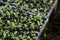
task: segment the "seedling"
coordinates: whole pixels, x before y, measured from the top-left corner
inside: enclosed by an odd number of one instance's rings
[[[25,0],[27,1],[21,0],[8,0],[8,3],[4,6],[2,6],[0,17],[0,30],[2,34],[3,32],[3,39],[6,40],[4,39],[8,37],[6,36],[11,37],[12,40],[14,39],[15,40],[35,40],[35,39],[38,35],[37,36],[38,30],[39,32],[41,27],[42,29],[42,25],[43,25],[45,20],[41,18],[45,18],[45,17],[47,14],[49,9],[53,2],[53,0],[48,0],[50,1],[46,0]],[[0,40],[2,40],[1,38]],[[48,1],[48,2],[47,3],[47,1]],[[9,40],[9,39],[8,38],[8,40]]]

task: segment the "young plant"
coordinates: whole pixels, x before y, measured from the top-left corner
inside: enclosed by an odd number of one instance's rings
[[[0,24],[4,23],[3,22],[1,18],[0,19]]]
[[[6,30],[4,31],[3,32],[3,38],[6,38],[9,33],[9,32],[10,31]]]
[[[39,28],[41,28],[44,23],[45,20],[42,18],[46,16],[49,9],[51,7],[48,7],[52,5],[53,0],[49,0],[49,2],[47,2],[48,0],[26,0],[25,2],[24,0],[8,0],[8,3],[5,6],[2,7],[1,12],[2,12],[2,16],[0,16],[0,31],[1,31],[1,33],[3,33],[3,38],[5,40],[5,38],[7,38],[7,36],[12,38],[12,40],[14,39],[14,40],[35,40],[36,37],[37,37],[38,35],[37,35],[39,30],[40,31],[40,29]],[[0,40],[2,40],[1,38]],[[5,22],[5,21],[7,21]],[[6,19],[5,18],[6,18]],[[6,23],[7,22],[7,23]],[[5,23],[5,24],[4,23]],[[38,30],[37,29],[38,29]],[[9,40],[9,39],[8,40]]]
[[[35,20],[40,19],[40,13],[38,13],[38,14],[34,16],[34,18]]]
[[[12,28],[16,28],[16,26],[14,22],[11,22],[11,24]]]

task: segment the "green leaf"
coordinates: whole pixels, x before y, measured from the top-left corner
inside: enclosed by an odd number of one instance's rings
[[[19,23],[18,26],[19,27],[21,28],[23,24],[21,23]]]
[[[28,6],[30,5],[26,4],[25,4],[23,8],[23,9],[28,10],[29,10]]]
[[[14,38],[17,40],[19,40],[19,37]]]
[[[10,16],[10,14],[7,10],[6,13],[8,16],[9,18]]]
[[[36,35],[37,31],[31,31],[31,35],[34,37],[36,37]]]
[[[44,12],[47,12],[48,8],[45,7]]]
[[[30,28],[34,29],[35,28],[34,23],[31,23],[31,24]]]
[[[18,16],[18,12],[15,12],[14,14],[17,18]]]
[[[10,0],[10,2],[14,2],[16,0]]]
[[[29,26],[26,24],[24,24],[24,27],[27,28]]]
[[[45,3],[48,1],[46,0],[42,1]]]
[[[50,0],[48,4],[49,4],[49,5],[53,3],[53,0]]]
[[[10,24],[10,22],[11,21],[7,20],[7,23]]]
[[[27,39],[27,35],[24,34],[23,39]]]
[[[35,17],[34,15],[34,19],[40,19],[40,13],[38,13]]]
[[[32,34],[33,37],[36,37],[36,34]]]
[[[16,4],[16,6],[21,5],[19,4],[23,1],[21,0],[15,0]]]
[[[40,25],[43,25],[43,20],[40,20]]]
[[[3,11],[5,12],[6,10],[6,6],[2,7]]]
[[[3,18],[6,14],[5,15],[2,11],[2,16]]]
[[[41,25],[39,21],[37,21],[39,27]]]
[[[3,40],[1,37],[0,40]]]
[[[4,31],[8,34],[10,32],[7,30]]]
[[[36,12],[38,10],[36,8],[32,10],[32,12]]]
[[[16,19],[14,19],[15,24],[16,23]]]
[[[15,28],[16,26],[14,22],[11,22],[11,26]]]
[[[22,38],[22,35],[19,35],[20,38]]]
[[[15,31],[14,33],[16,36],[17,32],[17,31]]]
[[[0,19],[0,24],[2,24],[2,19]]]
[[[26,21],[27,18],[25,17],[24,16],[22,21],[24,21],[22,22]]]
[[[3,34],[4,38],[6,37],[9,32],[10,31],[6,30],[2,32],[4,33]]]

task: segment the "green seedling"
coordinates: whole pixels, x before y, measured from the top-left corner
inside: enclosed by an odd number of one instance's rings
[[[49,6],[51,6],[53,2],[53,0],[49,0],[49,2],[47,2],[48,0],[31,0],[31,4],[30,1],[28,0],[29,2],[27,3],[27,0],[25,1],[24,0],[8,0],[8,3],[5,6],[2,6],[1,12],[2,12],[2,17],[0,17],[0,32],[3,33],[3,37],[2,38],[3,38],[3,40],[5,40],[5,38],[7,38],[8,35],[10,37],[11,36],[12,39],[14,39],[14,40],[34,40],[38,36],[36,35],[38,33],[38,31],[35,31],[35,29],[37,27],[37,28],[41,28],[43,24],[43,23],[46,20],[42,19],[44,17],[47,15],[48,12],[46,11],[49,10],[50,7]],[[6,21],[7,21],[7,24],[4,24],[4,22],[5,20],[3,20],[6,15],[6,18],[7,20]],[[26,31],[25,30],[23,30],[24,27],[26,29]],[[20,11],[24,11],[21,13]],[[1,37],[0,40],[2,40]],[[37,6],[34,5],[36,4]],[[39,3],[37,3],[38,1]],[[13,3],[12,5],[11,3]],[[12,15],[14,15],[12,16]],[[5,29],[3,30],[3,29]],[[46,36],[46,34],[45,35]],[[30,37],[30,36],[32,36]],[[31,38],[31,37],[33,37]],[[13,18],[13,19],[12,18]],[[12,19],[12,20],[11,20]],[[40,30],[39,31],[40,31]],[[9,40],[9,39],[8,40]]]
[[[51,5],[53,2],[53,0],[50,0],[48,4]]]
[[[35,13],[37,10],[36,8],[31,11]]]
[[[27,28],[29,26],[26,24],[24,24],[24,27]]]
[[[14,29],[16,26],[14,22],[11,22],[11,25]]]
[[[18,16],[18,12],[14,12],[14,14],[17,18]]]
[[[6,16],[7,14],[9,18],[10,16],[10,12],[6,11]]]
[[[0,24],[4,23],[3,22],[1,18],[0,19]]]
[[[28,10],[29,10],[28,6],[30,5],[26,4],[25,4],[23,8],[23,9]]]
[[[34,23],[31,23],[31,24],[30,28],[33,29],[35,28]]]
[[[19,23],[17,27],[21,28],[23,24],[21,23]]]
[[[48,1],[46,0],[42,1],[45,3]]]
[[[35,17],[34,15],[34,19],[40,19],[40,13],[38,13]]]
[[[3,37],[6,38],[6,36],[10,33],[8,32],[10,31],[7,30],[3,31]]]

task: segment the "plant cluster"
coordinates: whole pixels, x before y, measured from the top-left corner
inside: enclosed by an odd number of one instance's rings
[[[41,28],[44,22],[45,18],[44,18],[47,14],[47,13],[53,2],[53,0],[8,0],[8,5],[7,3],[4,7],[3,5],[1,12],[0,10],[0,40],[35,40],[38,35],[38,32],[40,32],[40,28]]]

